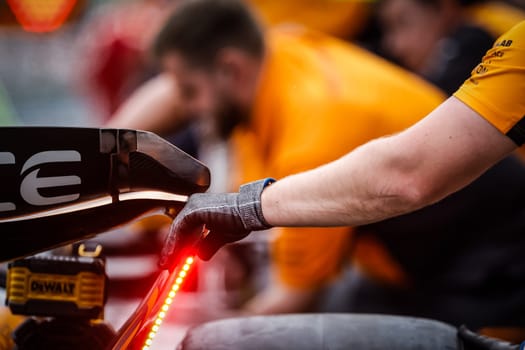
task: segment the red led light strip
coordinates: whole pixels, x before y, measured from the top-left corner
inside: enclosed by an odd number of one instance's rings
[[[190,256],[185,261],[185,262],[178,273],[178,275],[173,284],[170,290],[153,323],[146,339],[142,348],[142,350],[148,350],[153,342],[153,340],[158,332],[163,321],[166,316],[170,306],[172,303],[174,298],[179,290],[185,279],[191,267],[194,262],[194,258]]]

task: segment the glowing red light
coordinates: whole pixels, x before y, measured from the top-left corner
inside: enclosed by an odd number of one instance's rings
[[[77,0],[7,0],[8,3],[11,9],[18,21],[26,31],[43,33],[41,32],[50,32],[55,30],[62,26],[76,4]]]
[[[154,339],[163,321],[166,316],[170,306],[171,305],[176,294],[178,292],[194,261],[194,258],[190,256],[186,259],[184,264],[178,272],[177,277],[174,282],[168,294],[164,300],[164,302],[160,310],[156,316],[155,320],[150,329],[147,337],[141,350],[148,350],[153,342],[153,338]]]

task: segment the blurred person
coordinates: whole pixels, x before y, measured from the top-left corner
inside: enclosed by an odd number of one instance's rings
[[[134,0],[136,1],[105,6],[97,11],[85,26],[86,48],[89,65],[87,71],[89,88],[95,96],[99,96],[105,111],[105,118],[135,118],[122,115],[136,113],[132,110],[137,107],[137,100],[143,100],[139,96],[128,97],[138,87],[146,93],[150,89],[170,88],[168,84],[156,83],[157,75],[147,61],[145,49],[168,10],[176,6],[179,0]],[[268,26],[295,23],[349,40],[362,30],[367,20],[371,5],[368,1],[344,0],[306,0],[272,1],[245,0],[261,17]],[[170,127],[165,125],[153,130],[163,135],[170,134]],[[128,100],[133,104],[129,107],[125,105]],[[145,78],[153,78],[144,85]],[[159,82],[163,80],[162,76],[158,78]]]
[[[321,0],[293,0],[285,1],[273,0],[269,1],[251,0],[245,0],[246,4],[259,14],[264,23],[268,26],[275,26],[286,24],[295,23],[345,39],[350,39],[357,35],[364,27],[371,9],[371,3],[367,1],[355,0]],[[178,96],[178,92],[173,81],[161,75],[156,75],[137,88],[128,98],[121,102],[105,125],[107,126],[118,125],[133,120],[137,128],[145,128],[160,135],[164,136],[193,156],[199,156],[199,147],[207,147],[199,144],[199,131],[192,127],[183,132],[176,133],[182,127],[173,122],[175,118],[165,115],[170,113],[180,114]],[[146,113],[154,120],[149,120],[142,126],[139,119]],[[167,95],[171,97],[170,107],[158,101]],[[214,137],[208,134],[205,138]],[[150,99],[151,95],[156,97]]]
[[[380,4],[379,12],[383,33],[383,46],[386,53],[398,61],[405,67],[417,73],[443,90],[450,96],[462,84],[482,56],[492,45],[494,38],[484,29],[469,22],[464,13],[464,6],[457,0],[382,0]]]
[[[368,1],[352,0],[341,1],[337,0],[293,0],[285,1],[273,0],[269,1],[253,0],[244,0],[259,16],[267,27],[294,23],[338,37],[345,39],[351,39],[361,31],[366,23],[368,16],[371,11],[371,5]],[[160,135],[169,135],[182,127],[173,120],[178,120],[167,115],[171,113],[180,114],[178,91],[175,83],[172,79],[162,75],[157,75],[143,84],[127,99],[122,104],[112,115],[107,124],[108,126],[131,122],[139,128],[145,128]],[[150,115],[150,119],[144,122],[144,127],[141,123],[146,112]],[[166,105],[168,99],[166,95],[171,97],[170,105]]]
[[[369,142],[337,160],[318,168],[283,178],[276,182],[266,179],[242,185],[239,193],[194,195],[174,222],[171,235],[165,247],[163,262],[190,244],[200,243],[197,248],[203,258],[208,259],[223,245],[243,238],[253,230],[267,229],[273,226],[331,226],[368,224],[408,213],[439,201],[468,185],[476,186],[473,181],[519,146],[524,144],[523,121],[525,110],[525,20],[499,38],[458,91],[422,120],[403,132]],[[484,251],[501,260],[493,272],[494,281],[484,289],[472,289],[472,293],[479,298],[488,295],[503,302],[523,300],[523,260],[519,255],[523,247],[522,238],[506,236],[502,242],[515,247],[512,256],[497,249]],[[516,205],[522,209],[522,194],[516,197],[505,195],[500,198],[479,198],[480,203],[496,215],[499,206]],[[472,260],[470,274],[459,283],[467,283],[483,274],[483,269],[475,265],[483,259],[483,255]],[[472,245],[491,244],[486,235],[481,235],[465,242],[463,236],[458,237],[466,250]],[[506,319],[511,323],[523,327],[523,306],[511,309],[516,319]],[[511,185],[503,175],[493,185],[497,191],[504,191]],[[201,239],[202,227],[205,223],[209,233]],[[502,229],[510,223],[506,218],[500,217]],[[491,309],[489,303],[480,305],[481,312]]]

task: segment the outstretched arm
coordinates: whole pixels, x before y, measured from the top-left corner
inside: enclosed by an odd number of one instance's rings
[[[166,135],[176,131],[187,122],[181,111],[179,94],[175,79],[167,74],[162,73],[144,84],[132,94],[116,112],[109,121],[105,127],[124,128],[150,131],[160,135]]]
[[[435,202],[467,185],[490,167],[516,148],[515,144],[475,112],[455,97],[451,97],[425,118],[403,132],[369,142],[336,161],[312,170],[284,178],[267,188],[262,195],[262,212],[268,224],[276,226],[315,226],[360,225],[410,212]]]
[[[222,245],[241,239],[251,231],[263,229],[274,226],[353,226],[378,221],[412,211],[433,203],[467,185],[517,147],[514,143],[475,112],[455,97],[451,97],[425,118],[401,133],[369,142],[337,160],[312,170],[286,177],[270,185],[271,181],[259,181],[242,187],[240,193],[222,194],[194,194],[174,222],[163,252],[162,265],[166,265],[179,248],[199,243],[199,256],[208,260]],[[202,224],[209,228],[209,234],[201,241]]]

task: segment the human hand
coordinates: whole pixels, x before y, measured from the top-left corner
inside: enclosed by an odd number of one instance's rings
[[[271,227],[264,219],[261,207],[261,194],[265,187],[273,182],[273,179],[264,179],[242,185],[238,193],[213,193],[195,194],[191,196],[183,209],[177,216],[173,222],[163,248],[159,264],[163,268],[175,267],[181,257],[190,253],[197,254],[202,260],[209,260],[219,248],[226,244],[237,241],[248,235],[251,231],[267,229]]]

